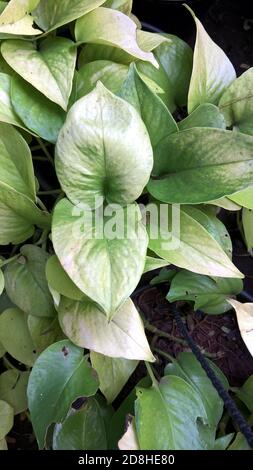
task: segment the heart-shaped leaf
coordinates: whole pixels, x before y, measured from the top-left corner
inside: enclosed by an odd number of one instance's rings
[[[85,299],[85,294],[76,286],[72,280],[64,270],[59,260],[55,254],[48,259],[46,266],[46,276],[49,286],[54,290],[60,294],[68,298],[79,301]]]
[[[55,316],[55,311],[53,301],[49,291],[45,273],[46,263],[49,257],[49,255],[42,249],[33,245],[25,245],[20,250],[21,256],[16,261],[11,263],[6,267],[5,276],[6,291],[11,301],[27,314],[42,317],[48,317]]]
[[[125,303],[111,321],[109,322],[104,314],[98,309],[94,303],[88,302],[76,302],[66,298],[62,298],[59,309],[59,321],[64,332],[75,344],[112,358],[119,358],[133,360],[142,360],[153,361],[154,359],[149,347],[145,334],[143,325],[138,312],[130,298]]]
[[[249,209],[244,208],[242,214],[242,221],[244,234],[247,248],[249,253],[253,254],[253,211]]]
[[[91,351],[90,356],[91,362],[93,367],[96,371],[98,375],[100,387],[99,387],[101,391],[106,398],[108,403],[112,403],[118,395],[138,365],[138,361],[110,357]]]
[[[3,273],[1,269],[0,270],[0,295],[1,295],[3,291],[5,286],[5,282]]]
[[[105,3],[105,0],[41,0],[38,6],[33,12],[34,17],[35,15],[36,23],[45,31],[51,31],[63,25],[73,21],[78,18],[88,13],[94,9]]]
[[[165,369],[165,375],[181,377],[183,379],[192,386],[199,395],[202,402],[203,402],[207,416],[207,424],[212,428],[213,436],[215,438],[216,428],[222,416],[224,404],[210,380],[196,358],[192,353],[182,352],[173,363],[168,364]],[[209,364],[227,391],[229,388],[229,384],[225,376],[217,366],[210,361]]]
[[[130,54],[121,49],[112,46],[99,44],[86,44],[82,49],[78,59],[79,68],[80,67],[85,64],[99,60],[108,60],[120,64],[128,65],[135,61],[139,60]],[[147,32],[137,28],[136,33],[136,37],[138,45],[143,51],[148,52],[154,51],[159,45],[165,42],[169,42],[171,40],[163,35],[152,33]],[[150,69],[158,70],[150,64]],[[146,61],[145,64],[149,64]]]
[[[252,94],[253,78],[253,68],[250,68],[232,83],[222,96],[219,103],[219,106],[226,119],[227,125],[229,127],[233,125],[235,129],[247,134],[253,135],[253,98]]]
[[[126,15],[130,15],[132,8],[133,0],[107,0],[104,5],[105,7],[115,9],[120,11],[126,14]]]
[[[66,110],[71,91],[76,59],[76,45],[70,40],[65,38],[57,37],[58,38],[44,40],[40,45],[39,50],[36,49],[36,45],[32,42],[17,40],[4,41],[1,46],[1,51],[3,56],[6,61],[21,77],[32,85],[48,98]]]
[[[150,62],[154,67],[159,67],[158,63],[151,52],[146,52],[140,48],[137,42],[136,34],[137,26],[129,17],[118,11],[106,8],[99,7],[88,14],[77,20],[75,31],[76,40],[81,43],[103,44],[112,46],[121,49],[136,58],[141,60]]]
[[[61,329],[58,321],[58,317],[52,318],[54,317],[40,317],[29,315],[27,321],[29,331],[37,352],[40,354],[43,351],[52,344],[58,341],[65,339],[65,336]]]
[[[53,441],[53,450],[87,450],[91,451],[106,450],[107,446],[106,429],[103,420],[102,412],[96,399],[92,398],[89,398],[82,408],[77,411],[72,410],[62,424],[57,424],[54,432]]]
[[[146,257],[146,261],[143,273],[146,273],[151,271],[154,270],[162,268],[166,266],[168,266],[168,262],[162,259],[148,256]]]
[[[253,137],[243,134],[220,129],[206,128],[193,128],[181,132],[172,134],[160,143],[159,150],[161,155],[159,161],[161,167],[157,169],[156,178],[152,179],[148,185],[148,189],[155,198],[164,202],[188,204],[194,204],[207,202],[227,196],[244,189],[252,184],[253,174]]]
[[[25,15],[30,13],[38,4],[40,0],[10,0],[3,11],[0,16],[0,25],[5,24],[14,23],[19,20],[23,18]]]
[[[203,403],[198,394],[186,381],[179,377],[172,376],[168,377],[163,377],[159,384],[154,384],[150,389],[141,388],[137,389],[137,400],[135,406],[136,426],[140,450],[200,450],[204,448],[198,431],[197,420],[202,418],[206,419],[206,412]],[[186,424],[186,415],[187,417],[187,427]]]
[[[11,92],[11,78],[8,74],[4,73],[0,73],[0,121],[20,127],[25,128],[24,124],[22,122],[19,118],[15,111],[11,102],[10,96]]]
[[[6,401],[13,409],[15,414],[19,414],[25,411],[28,407],[27,402],[27,396],[26,394],[29,375],[29,371],[23,372],[13,369],[5,372],[0,375],[0,400]]]
[[[160,219],[161,223],[159,233],[157,238],[157,227],[150,225],[149,230],[150,235],[149,248],[159,256],[172,264],[190,271],[211,276],[235,278],[243,278],[243,276],[232,263],[219,244],[201,223],[181,209],[176,210],[166,205],[165,211],[161,213]]]
[[[188,99],[188,112],[190,113],[202,103],[212,103],[217,105],[223,93],[236,78],[236,74],[233,66],[228,58],[221,48],[214,43],[205,30],[201,23],[189,7],[187,6],[195,21],[197,30],[196,42],[194,52],[193,68]]]
[[[134,106],[139,113],[148,131],[154,154],[154,168],[160,164],[156,162],[156,149],[161,141],[169,135],[178,131],[178,127],[176,122],[167,108],[157,95],[153,93],[140,76],[135,66],[134,65],[130,67],[128,75],[119,92],[119,96]]]
[[[133,204],[115,212],[114,208],[109,206],[105,209],[105,213],[97,212],[95,221],[91,211],[83,211],[73,206],[68,200],[64,199],[59,202],[54,211],[52,231],[52,238],[55,251],[65,271],[82,292],[100,306],[110,319],[131,294],[137,285],[143,272],[145,261],[148,240],[146,230],[140,219],[141,215],[138,206]],[[117,232],[113,231],[114,226]]]
[[[253,188],[252,186],[248,188],[235,194],[229,197],[231,200],[240,206],[242,206],[248,209],[249,209],[253,210]]]
[[[48,99],[28,83],[24,81],[21,77],[16,76],[12,78],[11,85],[11,103],[18,118],[20,118],[27,128],[49,142],[56,143],[59,132],[64,123],[66,115],[60,107]],[[11,123],[17,125],[13,122]]]
[[[92,209],[98,205],[98,199],[106,198],[109,203],[126,204],[131,203],[139,197],[148,181],[153,164],[153,154],[148,133],[136,110],[123,100],[115,96],[99,83],[94,91],[80,100],[73,106],[68,114],[67,119],[59,135],[56,148],[56,167],[58,178],[62,187],[71,201],[75,204],[83,203],[90,205]]]
[[[40,355],[33,368],[29,379],[28,390],[28,403],[33,426],[38,442],[40,448],[44,447],[46,433],[48,428],[51,423],[60,423],[65,419],[71,405],[78,397],[88,397],[95,394],[99,385],[97,379],[96,374],[89,364],[86,357],[83,354],[83,350],[73,345],[70,341],[65,340],[54,344],[47,349]]]
[[[33,22],[34,24],[34,18],[30,15],[26,15],[16,21],[11,21],[10,23],[0,24],[0,39],[5,39],[22,36],[32,36],[41,35],[42,31],[34,27]],[[0,7],[0,11],[3,11],[2,4],[6,7],[6,2],[1,2]]]
[[[82,66],[77,73],[76,84],[76,101],[92,91],[95,87],[99,80],[107,89],[116,94],[119,90],[123,83],[128,73],[128,67],[125,65],[106,60],[97,60]]]
[[[239,294],[243,288],[243,282],[239,279],[227,279],[219,278],[215,279],[210,277],[200,275],[185,271],[181,271],[173,278],[167,299],[171,302],[178,300],[194,301],[194,310],[201,310],[209,314],[221,314],[231,309],[231,308],[227,301],[230,296]]]
[[[181,131],[184,130],[196,127],[210,127],[217,128],[226,129],[226,122],[224,117],[222,113],[219,108],[214,105],[206,103],[199,106],[188,116],[184,119],[178,123],[178,126]]]
[[[231,299],[228,301],[234,309],[235,309],[238,323],[242,338],[247,347],[253,357],[253,303],[247,303],[243,304],[235,300]]]
[[[27,324],[27,315],[18,308],[13,308],[5,310],[0,316],[0,340],[6,351],[18,361],[24,364],[32,367],[37,356],[36,350],[29,332]]]
[[[0,400],[0,442],[2,441],[12,428],[14,421],[14,415],[12,407],[9,404],[2,400]]]

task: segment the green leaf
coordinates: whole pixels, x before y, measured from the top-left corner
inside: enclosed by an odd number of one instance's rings
[[[24,195],[5,185],[1,184],[0,180],[0,222],[1,226],[0,237],[0,245],[7,245],[10,243],[17,245],[30,238],[34,232],[34,224],[35,224],[42,228],[50,228],[51,219],[49,214],[38,209],[31,199]]]
[[[145,227],[140,220],[141,216],[138,206],[133,204],[121,210],[115,210],[108,205],[105,214],[97,213],[95,221],[91,211],[82,211],[71,204],[67,199],[63,199],[57,205],[54,211],[52,231],[52,237],[54,248],[62,266],[79,289],[87,296],[99,305],[110,319],[118,309],[132,293],[139,281],[144,269],[148,241]],[[117,233],[113,232],[112,227],[117,227]],[[90,261],[87,263],[87,256]]]
[[[156,198],[164,202],[188,204],[194,204],[212,201],[242,190],[252,184],[253,172],[252,160],[253,138],[240,133],[218,129],[204,128],[194,128],[180,132],[172,134],[160,143],[160,152],[164,156],[160,158],[161,165],[155,179],[151,180],[148,186],[149,192]]]
[[[252,399],[253,393],[253,375],[251,375],[246,381],[236,394],[239,399],[245,404],[251,413],[253,413],[253,403]]]
[[[235,440],[232,443],[228,449],[229,450],[236,450],[234,451],[243,450],[252,450],[249,446],[246,439],[244,435],[240,433],[237,433]]]
[[[144,269],[143,274],[163,267],[168,266],[168,262],[162,259],[148,256],[146,257],[146,261]]]
[[[130,103],[139,113],[148,131],[154,154],[154,169],[158,165],[159,169],[159,162],[156,161],[156,151],[159,146],[160,141],[161,141],[169,135],[178,131],[178,127],[176,122],[167,108],[158,96],[152,92],[140,76],[135,66],[130,66],[130,68],[128,75],[119,92],[119,96]],[[159,156],[159,149],[158,152],[158,157]]]
[[[62,187],[71,201],[75,204],[84,203],[94,208],[96,203],[95,198],[106,198],[109,203],[115,203],[125,205],[131,203],[139,197],[148,181],[153,165],[153,154],[148,133],[136,110],[123,100],[115,96],[99,83],[94,91],[80,100],[73,106],[68,114],[67,119],[59,135],[56,148],[56,167],[58,178]]]
[[[77,20],[75,30],[76,40],[81,43],[103,44],[112,46],[121,49],[134,57],[144,61],[150,62],[153,66],[158,67],[158,64],[151,52],[147,52],[141,49],[138,44],[136,34],[137,26],[129,17],[120,12],[107,8],[99,7],[88,14]]]
[[[125,450],[126,451],[134,450],[136,451],[140,450],[136,429],[135,423],[135,419],[133,418],[131,422],[128,422],[128,426],[126,431],[124,435],[121,438],[118,443],[118,447],[121,451]]]
[[[228,58],[222,49],[214,43],[205,30],[201,23],[190,8],[187,6],[195,21],[197,30],[196,42],[194,52],[193,68],[188,99],[188,112],[190,113],[202,103],[212,103],[217,105],[223,93],[236,78],[236,74],[233,66]]]
[[[130,299],[127,300],[110,322],[109,322],[104,314],[92,302],[76,302],[62,297],[59,309],[59,322],[64,332],[72,342],[82,347],[113,358],[119,358],[133,360],[142,360],[153,361],[154,359],[149,347],[142,322],[138,312]]]
[[[0,123],[0,163],[1,167],[0,186],[7,185],[17,191],[25,195],[35,202],[35,181],[32,160],[30,149],[23,137],[11,126],[6,124]]]
[[[30,334],[36,349],[39,354],[52,344],[58,341],[65,339],[65,336],[62,331],[59,324],[57,317],[53,318],[41,317],[37,317],[29,314],[27,321]]]
[[[23,18],[25,15],[30,13],[38,4],[40,0],[10,0],[3,11],[0,16],[0,25],[5,24],[14,23],[19,20]]]
[[[118,64],[114,62],[106,60],[99,60],[86,64],[81,67],[77,73],[76,96],[76,101],[92,91],[95,87],[99,80],[107,89],[116,94],[118,92],[126,77],[128,72],[128,68],[126,65]]]
[[[253,188],[252,186],[248,188],[235,194],[228,198],[237,204],[246,208],[249,209],[253,210]]]
[[[0,295],[2,294],[4,289],[5,285],[4,275],[1,269],[0,270]]]
[[[210,276],[239,278],[243,278],[243,276],[232,263],[219,244],[199,222],[191,216],[186,213],[182,208],[175,213],[169,205],[164,213],[164,210],[160,216],[161,224],[157,238],[151,235],[154,228],[156,232],[157,227],[151,225],[149,228],[150,235],[149,248],[159,256],[170,263],[193,272]]]
[[[104,7],[115,9],[120,11],[127,15],[130,15],[132,8],[133,0],[107,0],[104,5]]]
[[[62,424],[57,424],[54,432],[53,445],[53,450],[107,450],[107,445],[106,432],[101,411],[98,403],[96,399],[90,397],[80,410],[76,411],[72,410],[68,416]]]
[[[0,185],[0,220],[1,224],[0,241],[1,244],[7,244],[11,243],[18,244],[31,236],[34,230],[33,224],[36,224],[43,228],[50,228],[50,215],[38,209],[35,205],[35,181],[31,153],[25,139],[11,126],[0,122],[0,164],[1,168]]]
[[[44,447],[45,439],[47,430],[50,424],[55,423],[61,423],[66,417],[72,403],[79,397],[88,397],[94,395],[98,388],[98,383],[96,374],[87,361],[87,357],[83,355],[83,350],[73,345],[70,341],[65,340],[56,343],[52,345],[41,354],[35,364],[30,375],[28,386],[28,404],[31,415],[31,419],[40,449]]]
[[[99,387],[101,391],[106,398],[108,403],[112,403],[121,391],[138,365],[138,361],[108,357],[98,353],[91,351],[90,356],[91,362],[93,367],[96,371],[98,375],[100,387]]]
[[[3,24],[0,25],[0,39],[5,39],[22,36],[34,36],[39,35],[43,32],[40,30],[35,28],[33,24],[34,21],[32,16],[30,15],[25,15],[20,19],[14,22]]]
[[[0,442],[0,450],[8,450],[7,443],[5,439],[1,439]]]
[[[39,51],[36,49],[36,45],[32,42],[17,40],[4,41],[1,46],[1,51],[3,56],[6,61],[21,77],[32,85],[48,98],[66,110],[71,91],[76,59],[76,46],[71,40],[58,37],[53,39],[49,38],[40,43]]]
[[[155,276],[150,282],[150,286],[154,286],[165,283],[171,283],[173,278],[176,276],[177,272],[176,270],[169,269],[163,268],[158,275],[159,276]]]
[[[253,97],[252,93],[253,79],[253,68],[250,68],[234,81],[221,97],[219,104],[220,109],[225,116],[228,127],[232,126],[239,131],[253,136]]]
[[[191,217],[201,224],[223,249],[227,256],[231,259],[232,257],[232,242],[229,234],[226,227],[217,217],[210,207],[206,206],[189,206],[185,205],[182,210],[185,212]]]
[[[206,418],[206,414],[203,403],[193,387],[181,378],[172,376],[162,378],[159,384],[153,385],[150,389],[137,388],[137,400],[135,406],[136,425],[138,438],[141,450],[200,450],[204,448],[198,432],[197,423],[198,418]]]
[[[221,314],[232,309],[227,300],[228,297],[239,294],[243,288],[243,282],[239,279],[225,279],[221,278],[213,279],[209,277],[200,275],[185,271],[181,271],[173,278],[167,299],[171,302],[178,300],[194,301],[194,311],[199,309],[208,314]]]
[[[11,82],[11,78],[8,74],[4,73],[0,73],[0,121],[20,127],[24,129],[26,128],[19,118],[14,109],[10,99]]]
[[[52,298],[48,288],[48,286],[45,274],[46,263],[49,257],[49,255],[42,249],[33,245],[25,245],[20,250],[21,256],[15,261],[11,263],[6,267],[5,274],[6,291],[12,302],[29,315],[34,315],[40,317],[55,317],[55,311]]]
[[[0,359],[4,356],[6,351],[5,350],[2,344],[0,342]]]
[[[76,286],[72,280],[64,270],[59,260],[55,254],[48,259],[46,266],[46,276],[48,283],[50,287],[61,295],[63,295],[68,298],[79,301],[85,299],[85,294]]]
[[[121,64],[128,65],[135,61],[139,60],[123,50],[117,48],[112,46],[99,44],[86,44],[82,49],[78,59],[79,68],[80,67],[85,64],[99,60],[107,60],[115,62]],[[154,33],[150,33],[139,29],[137,29],[136,33],[136,37],[138,45],[142,50],[146,52],[150,52],[154,50],[161,44],[165,42],[169,42],[169,39],[159,34]],[[157,70],[150,63],[150,70]],[[149,64],[146,61],[145,64]]]
[[[235,310],[238,324],[241,335],[243,340],[251,355],[253,356],[253,303],[241,303],[236,300],[230,299],[229,298],[229,302]]]
[[[28,408],[27,402],[27,398],[26,394],[29,375],[29,371],[23,372],[13,369],[5,372],[0,375],[0,400],[6,401],[13,409],[15,415],[23,412]]]
[[[230,211],[237,211],[241,210],[241,207],[234,202],[232,201],[230,197],[228,198],[225,197],[223,198],[209,202],[208,204],[220,207]]]
[[[224,404],[222,399],[219,396],[205,372],[193,354],[186,352],[182,352],[173,363],[168,364],[165,369],[165,375],[179,377],[185,380],[188,384],[192,386],[195,390],[204,406],[205,407],[207,419],[206,424],[212,428],[213,438],[215,438],[216,428],[222,416]],[[208,360],[209,364],[223,385],[226,390],[228,390],[229,386],[227,379],[218,367],[210,361]]]
[[[209,103],[206,103],[199,106],[190,114],[183,120],[178,123],[179,130],[183,131],[184,130],[196,127],[206,127],[215,128],[226,129],[226,122],[224,117],[222,113],[219,108]]]
[[[36,19],[36,23],[45,31],[51,31],[58,28],[63,25],[69,23],[78,18],[88,13],[94,9],[105,3],[105,0],[40,0],[38,7],[33,11],[33,15],[34,15]]]
[[[165,92],[164,98],[160,96],[168,107],[171,112],[173,113],[177,107],[186,105],[189,86],[192,68],[192,50],[186,43],[174,35],[166,34],[162,36],[167,39],[154,50],[154,55],[159,65],[159,70],[155,69],[148,64],[142,63],[137,63],[138,70],[157,82]]]
[[[14,421],[14,415],[12,407],[7,403],[4,401],[0,400],[0,441],[2,441],[12,428]]]
[[[18,308],[13,308],[5,310],[0,316],[0,340],[6,351],[18,361],[24,364],[29,366],[33,366],[35,360],[37,355],[33,342],[28,329],[27,322],[27,315]]]
[[[108,434],[108,440],[109,446],[108,444],[109,449],[118,449],[118,442],[124,433],[126,425],[127,420],[130,415],[134,416],[134,411],[136,396],[136,387],[134,387],[117,409],[112,416],[109,423]],[[150,377],[146,376],[138,382],[137,387],[149,387],[151,384]]]
[[[242,214],[242,221],[244,234],[248,252],[252,254],[253,256],[253,211],[250,209],[245,209],[244,207]]]
[[[63,110],[54,103],[46,98],[43,94],[38,91],[28,83],[24,81],[21,77],[16,76],[12,78],[11,85],[11,102],[17,116],[22,120],[26,127],[44,139],[52,143],[56,143],[59,132],[65,121],[65,114]]]

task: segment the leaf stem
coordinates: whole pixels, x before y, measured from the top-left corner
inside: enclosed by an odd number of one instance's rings
[[[187,342],[186,341],[175,336],[165,332],[155,327],[145,320],[144,321],[144,326],[146,330],[151,332],[159,337],[163,337],[169,339],[182,345],[187,346]]]
[[[158,383],[151,366],[147,361],[145,361],[145,365],[147,369],[149,375],[153,385],[156,387],[158,386]]]
[[[36,138],[40,146],[40,147],[43,151],[49,161],[52,165],[54,168],[54,160],[50,153],[49,152],[46,146],[43,142],[38,136],[37,138]]]
[[[20,255],[21,254],[18,254],[8,259],[3,261],[1,259],[0,263],[0,267],[2,267],[9,264],[17,259]]]
[[[44,196],[51,195],[57,195],[62,193],[62,190],[60,189],[56,189],[54,190],[40,191],[36,194],[38,195],[42,195]]]
[[[41,202],[40,198],[37,197],[37,202],[40,208],[44,211],[48,213],[49,213],[48,209],[46,207],[42,201]]]
[[[175,362],[175,358],[168,353],[161,350],[157,348],[152,349],[159,354],[163,356],[171,362]]]

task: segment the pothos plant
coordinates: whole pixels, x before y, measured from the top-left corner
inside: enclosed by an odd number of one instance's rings
[[[181,269],[161,271],[160,279],[171,281],[168,301],[187,300],[206,313],[219,314],[235,307],[246,344],[252,352],[252,338],[244,323],[252,322],[253,306],[240,304],[233,297],[242,290],[243,274],[233,265],[231,240],[226,228],[217,216],[220,208],[230,211],[243,211],[242,221],[247,247],[252,253],[253,239],[252,215],[253,203],[253,73],[251,68],[238,78],[227,56],[211,39],[191,10],[198,31],[194,51],[178,37],[168,34],[161,35],[142,31],[140,22],[131,14],[132,0],[12,0],[0,3],[0,36],[1,40],[0,77],[0,241],[2,248],[0,279],[0,355],[4,371],[0,377],[0,447],[6,448],[5,438],[13,424],[13,416],[28,409],[39,448],[70,449],[240,449],[248,447],[241,433],[228,434],[223,419],[223,403],[191,353],[182,353],[177,359],[169,358],[162,380],[156,379],[151,365],[156,359],[147,341],[141,316],[130,297],[144,272],[172,264]],[[118,407],[113,403],[141,360],[146,362],[148,374]],[[252,376],[241,389],[234,392],[246,416],[252,421]],[[227,380],[219,369],[211,364],[224,386],[229,389]]]

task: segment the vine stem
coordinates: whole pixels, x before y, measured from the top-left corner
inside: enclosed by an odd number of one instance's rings
[[[49,161],[52,165],[54,168],[54,160],[50,153],[49,152],[47,148],[43,142],[38,136],[37,138],[36,138],[40,146],[40,147],[43,151]]]
[[[41,195],[45,196],[50,195],[54,195],[61,194],[62,192],[62,190],[60,189],[55,189],[55,190],[39,191],[37,194],[37,195]]]
[[[153,385],[156,387],[158,386],[158,383],[151,366],[147,361],[145,361],[145,365],[147,369],[149,375]]]
[[[41,209],[46,212],[49,213],[48,209],[46,207],[42,201],[37,197],[37,202]]]
[[[0,267],[2,267],[9,264],[10,263],[16,260],[20,255],[21,254],[18,254],[6,260],[2,261],[0,261]]]
[[[144,321],[144,326],[146,330],[151,332],[157,335],[157,336],[166,338],[176,342],[185,346],[187,346],[187,342],[186,341],[175,336],[158,329],[145,320]]]
[[[168,353],[165,352],[157,348],[152,349],[159,354],[163,356],[171,362],[175,362],[175,358]]]

